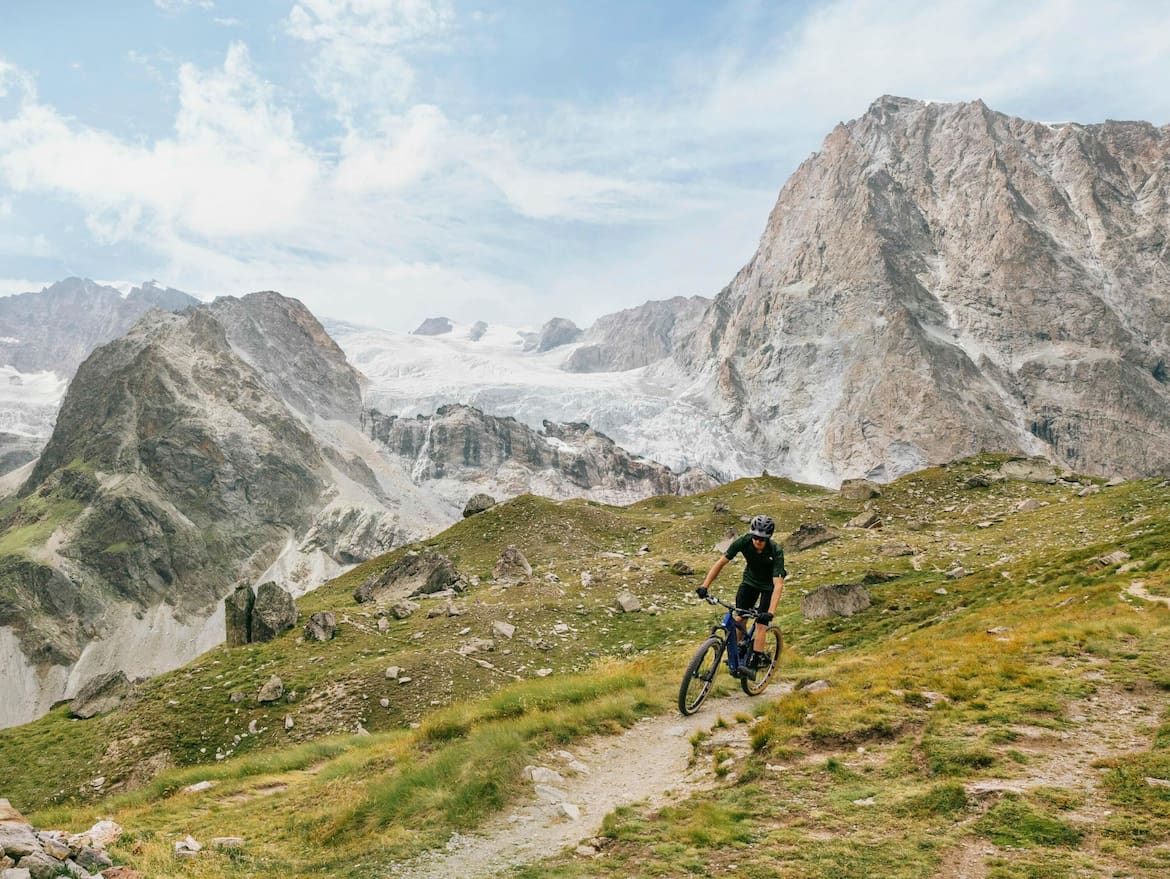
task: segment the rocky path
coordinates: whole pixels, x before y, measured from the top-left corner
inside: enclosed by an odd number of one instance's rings
[[[540,766],[557,772],[562,778],[535,782],[532,795],[473,835],[454,835],[443,849],[427,852],[417,858],[395,866],[391,874],[420,879],[477,879],[508,874],[512,868],[537,861],[566,847],[581,845],[598,834],[604,816],[620,806],[644,802],[655,809],[712,785],[716,778],[709,766],[688,766],[693,752],[690,740],[694,732],[710,730],[720,717],[728,720],[760,703],[737,691],[734,695],[709,699],[698,713],[686,718],[673,711],[659,717],[644,719],[620,735],[594,737],[569,752],[552,753]],[[779,695],[784,688],[774,686],[764,697]]]

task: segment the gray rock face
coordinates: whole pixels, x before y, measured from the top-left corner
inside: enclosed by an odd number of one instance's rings
[[[298,613],[295,603],[291,595],[274,582],[270,581],[258,586],[252,612],[251,637],[253,642],[265,642],[273,639],[296,625]]]
[[[871,606],[871,598],[868,590],[863,584],[840,584],[822,587],[801,598],[801,612],[806,619],[818,619],[836,616],[851,616]]]
[[[680,364],[705,380],[721,411],[734,413],[737,432],[768,450],[768,469],[884,479],[987,449],[1041,454],[1075,470],[1115,475],[1158,474],[1170,468],[1170,176],[1170,129],[1137,122],[1047,125],[996,114],[982,103],[940,104],[884,96],[861,118],[839,126],[785,184],[755,255],[709,308],[697,330],[675,352]]]
[[[344,354],[311,313],[297,300],[269,291],[249,294],[243,297],[220,297],[205,308],[222,327],[232,351],[260,374],[263,382],[283,403],[306,415],[358,423],[362,406],[358,375],[346,360]]]
[[[452,323],[447,317],[432,317],[424,320],[414,332],[415,335],[441,335],[452,332],[453,327]]]
[[[70,704],[70,715],[83,719],[87,719],[117,707],[130,690],[130,683],[123,671],[119,670],[94,677],[82,686]]]
[[[540,332],[536,347],[538,352],[545,352],[557,347],[577,341],[582,335],[582,330],[571,321],[563,318],[553,318],[544,324]]]
[[[648,302],[641,306],[599,318],[585,335],[586,344],[576,350],[562,367],[565,371],[581,373],[620,371],[638,368],[665,358],[673,351],[678,340],[694,330],[711,300],[695,296],[690,298],[676,297],[668,300]]]
[[[366,412],[366,427],[372,437],[401,459],[416,480],[481,480],[494,473],[509,495],[532,489],[533,482],[540,482],[540,494],[556,497],[578,496],[585,490],[602,499],[683,493],[687,489],[706,490],[716,482],[698,470],[680,476],[662,465],[632,455],[604,435],[581,423],[557,424],[546,421],[540,434],[514,418],[490,416],[468,405],[440,406],[433,417],[399,418],[370,411]]]

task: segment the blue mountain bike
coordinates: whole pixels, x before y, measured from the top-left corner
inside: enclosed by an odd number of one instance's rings
[[[707,595],[708,603],[726,608],[722,622],[711,629],[711,634],[700,646],[691,659],[679,689],[678,706],[683,716],[696,713],[710,691],[725,654],[730,675],[738,678],[745,693],[752,696],[761,694],[770,683],[779,664],[783,643],[782,632],[776,627],[768,627],[765,636],[765,649],[766,663],[752,673],[743,664],[753,643],[757,622],[758,611],[754,609],[741,609]],[[747,627],[736,620],[737,616],[751,621]]]

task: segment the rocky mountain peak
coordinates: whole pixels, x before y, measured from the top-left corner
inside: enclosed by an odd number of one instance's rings
[[[766,448],[766,467],[831,483],[853,475],[892,475],[987,448],[1038,453],[1089,472],[1152,473],[1170,467],[1170,394],[1164,379],[1170,341],[1165,329],[1170,312],[1170,129],[1139,122],[1050,125],[1010,117],[976,102],[943,105],[887,96],[877,100],[862,117],[837,127],[783,187],[755,255],[717,299],[677,356],[692,372],[709,374],[713,393],[736,415],[737,429]],[[718,376],[740,375],[743,399],[728,398]]]
[[[350,366],[341,350],[316,319],[301,302],[272,291],[251,293],[241,298],[223,297],[215,300],[206,310],[224,329],[227,340],[236,354],[260,372],[283,400],[305,416],[346,420],[357,423],[361,408],[360,374]]]

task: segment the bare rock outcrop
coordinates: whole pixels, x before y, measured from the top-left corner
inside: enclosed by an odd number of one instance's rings
[[[116,708],[130,692],[130,682],[123,671],[117,670],[96,676],[84,684],[70,703],[70,714],[74,717],[86,719]]]

